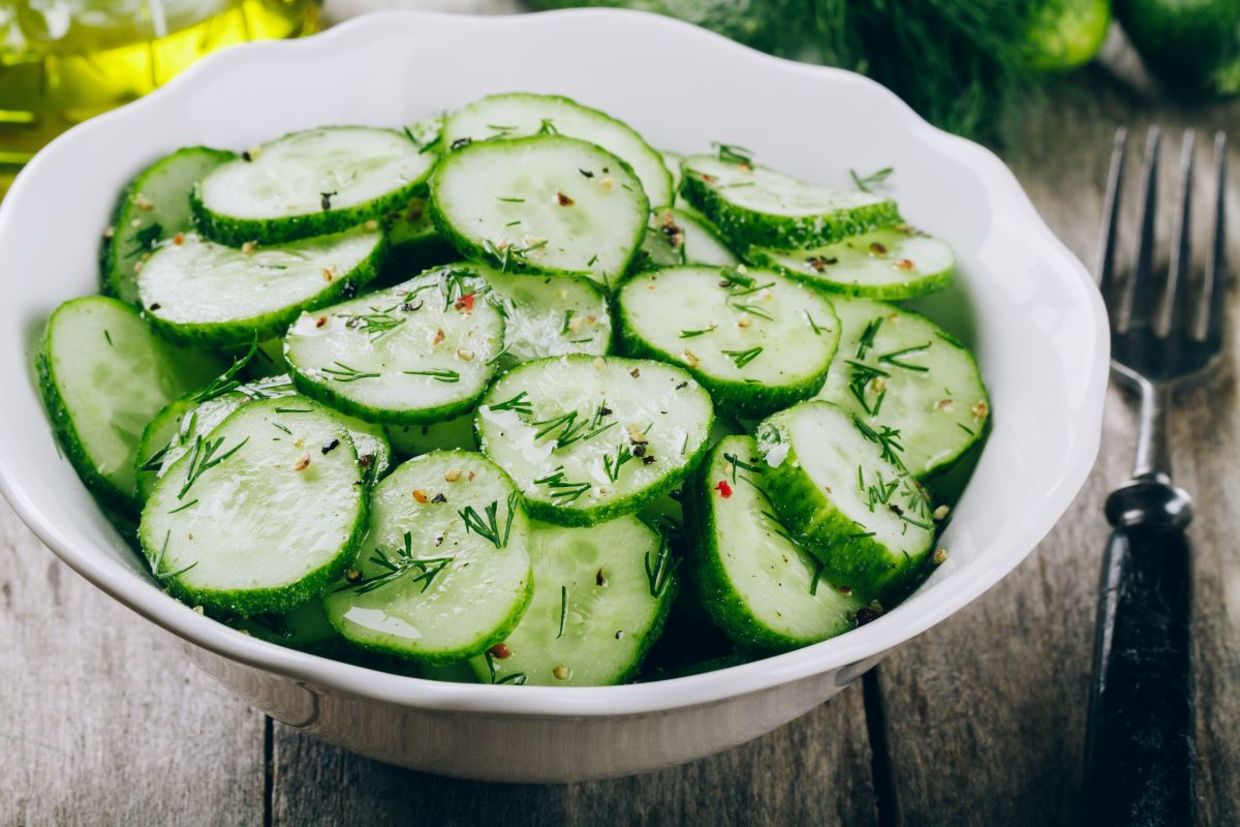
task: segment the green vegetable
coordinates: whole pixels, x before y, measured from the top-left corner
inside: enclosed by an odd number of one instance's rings
[[[1116,15],[1150,71],[1161,80],[1180,91],[1210,97],[1230,96],[1240,92],[1240,0],[1120,0],[1116,4]]]

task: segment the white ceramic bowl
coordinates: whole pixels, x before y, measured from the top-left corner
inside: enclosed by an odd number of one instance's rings
[[[491,780],[549,781],[628,774],[703,756],[761,735],[823,702],[892,649],[955,612],[1010,572],[1052,528],[1081,486],[1098,450],[1108,354],[1105,314],[1088,272],[1046,228],[1008,169],[989,151],[929,126],[885,89],[853,73],[778,61],[686,24],[639,13],[591,10],[499,18],[473,18],[409,12],[369,16],[304,41],[247,45],[208,60],[152,96],[79,126],[50,145],[23,171],[0,209],[0,256],[5,280],[0,312],[0,366],[7,381],[0,420],[0,490],[40,538],[72,568],[138,613],[183,639],[192,659],[253,704],[284,721],[377,759],[438,773]],[[960,287],[936,301],[932,312],[975,347],[994,402],[994,432],[943,540],[951,559],[908,601],[863,628],[809,648],[726,670],[662,682],[605,688],[514,687],[439,683],[381,673],[271,645],[236,633],[164,595],[104,518],[56,449],[37,394],[31,361],[39,329],[59,302],[97,289],[96,244],[120,189],[143,165],[182,145],[205,144],[239,149],[298,128],[341,123],[396,125],[441,112],[489,92],[529,90],[565,93],[626,119],[660,148],[695,152],[718,139],[752,148],[761,160],[807,178],[846,184],[848,171],[896,167],[889,183],[908,220],[951,241],[960,257]]]

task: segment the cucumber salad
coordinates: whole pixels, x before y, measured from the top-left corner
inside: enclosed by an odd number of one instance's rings
[[[241,634],[384,670],[436,679],[514,685],[605,685],[691,674],[822,641],[874,620],[912,591],[948,553],[936,542],[984,444],[992,413],[974,356],[935,321],[901,303],[951,286],[955,261],[950,245],[905,223],[881,171],[829,188],[758,164],[748,149],[720,143],[684,156],[654,148],[625,122],[561,96],[519,93],[486,96],[444,116],[401,127],[320,126],[247,148],[187,147],[157,160],[131,180],[102,236],[100,294],[69,299],[49,316],[37,358],[38,380],[62,453],[143,559],[158,587]]]

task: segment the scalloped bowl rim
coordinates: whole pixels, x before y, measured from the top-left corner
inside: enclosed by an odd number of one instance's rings
[[[365,15],[307,39],[247,44],[210,56],[149,96],[79,125],[50,143],[20,174],[0,210],[0,241],[5,238],[17,204],[63,153],[79,151],[105,123],[156,117],[167,100],[191,94],[225,68],[251,64],[259,70],[266,57],[301,52],[364,48],[366,33],[413,20],[418,26],[465,32],[495,27],[532,27],[581,19],[591,23],[675,28],[686,41],[722,54],[721,59],[745,61],[765,73],[813,74],[825,81],[869,85],[871,93],[902,109],[910,133],[952,155],[965,157],[1009,199],[1008,206],[1044,252],[1084,285],[1094,329],[1086,332],[1095,349],[1083,359],[1085,400],[1073,420],[1079,428],[1077,449],[1042,506],[1043,517],[1023,541],[926,585],[909,601],[871,623],[839,637],[790,652],[707,673],[648,683],[589,688],[469,685],[400,676],[300,652],[237,633],[163,594],[134,572],[103,556],[75,547],[57,527],[55,518],[26,493],[13,467],[8,446],[0,445],[0,491],[41,541],[74,570],[127,607],[188,642],[248,666],[328,689],[392,704],[423,709],[550,717],[637,715],[710,704],[869,661],[937,624],[982,594],[1018,565],[1053,527],[1082,486],[1098,452],[1109,349],[1105,311],[1087,270],[1047,227],[1009,169],[989,150],[930,125],[881,85],[846,70],[802,64],[765,55],[690,24],[636,11],[580,9],[503,17],[469,16],[412,11],[394,11]]]

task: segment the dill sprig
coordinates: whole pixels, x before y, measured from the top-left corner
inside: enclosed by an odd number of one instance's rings
[[[670,543],[663,537],[652,561],[650,551],[646,553],[643,563],[648,582],[649,592],[653,597],[657,598],[661,596],[672,580],[672,575],[681,563],[681,558],[672,554]]]
[[[178,493],[177,498],[181,500],[199,478],[205,473],[237,453],[248,441],[249,436],[242,440],[236,445],[222,454],[217,454],[224,441],[222,436],[215,440],[204,439],[200,434],[196,439],[190,455],[189,470],[185,481]]]
[[[609,480],[613,483],[617,482],[622,466],[635,458],[627,442],[621,442],[617,447],[614,455],[610,454],[604,455],[603,462],[605,472]]]
[[[336,590],[340,591],[352,588],[358,594],[366,594],[402,579],[411,573],[415,574],[407,580],[413,584],[421,584],[421,593],[425,592],[432,584],[435,579],[454,559],[453,557],[417,558],[413,557],[411,532],[406,531],[403,536],[403,546],[394,550],[391,558],[381,547],[376,547],[368,561],[382,569],[379,573],[361,579],[356,582],[347,582]]]
[[[878,362],[907,370],[918,372],[929,372],[929,367],[913,364],[903,361],[903,357],[927,351],[931,346],[930,341],[926,343],[883,354],[877,357]]]
[[[534,480],[534,485],[541,485],[551,489],[551,498],[561,505],[568,504],[576,501],[593,487],[592,483],[587,481],[579,482],[572,482],[567,479],[563,466],[559,466],[553,474]]]
[[[528,398],[527,392],[521,391],[514,396],[502,402],[492,404],[487,406],[491,411],[502,411],[511,410],[519,414],[523,414],[527,415],[532,414],[532,405]]]
[[[170,541],[171,529],[166,531],[164,540],[159,551],[156,556],[150,563],[153,577],[162,582],[169,580],[187,572],[196,566],[199,561],[195,561],[184,567],[175,571],[169,572],[161,572],[162,562],[167,550]]]
[[[506,517],[501,530],[498,515],[499,502],[494,500],[484,508],[485,520],[472,505],[457,512],[463,521],[467,533],[475,533],[492,543],[498,549],[506,548],[509,540],[518,498],[517,492],[513,491],[508,496],[506,504],[507,510]]]
[[[372,341],[377,339],[403,325],[406,321],[405,317],[392,315],[391,310],[377,310],[372,307],[372,312],[364,314],[352,314],[347,317],[346,326],[353,328],[361,327],[365,333],[369,335]]]
[[[568,601],[567,589],[566,585],[561,585],[561,605],[559,619],[559,625],[556,639],[560,639],[564,635],[566,621],[567,617]]]
[[[853,360],[846,359],[844,363],[848,366],[849,374],[848,388],[852,395],[869,415],[875,416],[879,413],[886,394],[886,387],[879,391],[872,405],[867,397],[872,384],[876,379],[887,379],[890,375],[887,371]]]
[[[874,345],[875,338],[884,320],[882,316],[871,319],[863,330],[862,334],[859,338],[855,358],[859,360],[865,359],[869,351]]]
[[[893,167],[888,166],[880,169],[874,172],[860,177],[857,172],[850,168],[849,173],[857,189],[867,193],[871,192],[871,187],[881,185],[894,171]]]
[[[246,367],[255,355],[258,349],[257,335],[255,334],[247,351],[241,356],[235,359],[232,365],[222,374],[214,379],[202,390],[193,396],[192,400],[197,403],[202,403],[214,399],[240,387],[242,383],[236,379],[237,374]]]
[[[745,147],[716,141],[711,143],[717,150],[719,160],[725,163],[748,166],[752,166],[753,160],[753,152]]]
[[[527,682],[527,675],[523,672],[516,672],[500,677],[497,675],[492,654],[488,651],[485,655],[486,662],[488,667],[490,683],[494,685],[504,684],[523,685]]]
[[[592,418],[579,418],[579,411],[571,411],[531,423],[537,430],[533,438],[538,441],[560,430],[559,435],[556,439],[556,448],[561,449],[580,441],[587,441],[616,426],[617,422],[613,420],[605,425],[601,422],[611,413],[604,403],[599,406]]]
[[[721,352],[732,359],[738,369],[742,369],[759,356],[763,352],[764,348],[759,346],[742,351],[730,350],[722,350]]]
[[[445,383],[457,383],[460,379],[460,375],[458,371],[439,369],[427,369],[425,370],[406,370],[401,372],[406,375],[425,376],[433,378],[437,381]]]
[[[339,361],[334,361],[334,367],[322,368],[321,372],[327,375],[333,380],[341,382],[352,382],[368,378],[377,378],[381,374],[374,372],[362,371],[347,365]]]
[[[724,453],[724,459],[731,465],[731,477],[734,484],[736,483],[738,469],[742,469],[751,473],[762,475],[763,471],[759,466],[742,460],[736,454]]]

